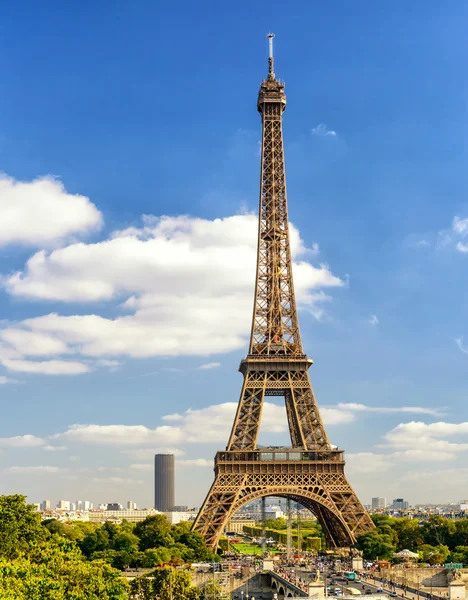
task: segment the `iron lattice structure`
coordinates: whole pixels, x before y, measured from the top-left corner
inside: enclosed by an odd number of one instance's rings
[[[194,523],[194,529],[203,535],[211,547],[216,548],[220,536],[231,515],[247,503],[264,496],[277,496],[289,498],[310,509],[320,522],[331,547],[348,547],[356,541],[356,536],[373,528],[373,523],[344,475],[344,453],[330,445],[316,402],[308,373],[312,361],[304,353],[300,336],[292,272],[282,126],[282,115],[286,105],[284,83],[276,79],[270,34],[269,74],[260,87],[257,106],[262,118],[262,145],[258,245],[255,297],[249,353],[241,362],[240,368],[244,381],[236,415],[226,450],[217,453],[215,460],[215,480]],[[256,448],[264,400],[266,396],[284,396],[292,447],[288,448]]]

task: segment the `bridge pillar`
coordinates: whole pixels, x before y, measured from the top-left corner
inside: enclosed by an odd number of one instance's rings
[[[325,597],[325,593],[324,582],[321,580],[317,581],[309,582],[308,587],[308,595],[311,597],[315,597],[319,599],[321,599]]]

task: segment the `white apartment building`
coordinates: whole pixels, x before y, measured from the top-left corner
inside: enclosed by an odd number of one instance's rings
[[[173,511],[171,512],[165,512],[163,513],[172,525],[176,524],[182,521],[194,521],[199,511]]]
[[[149,516],[155,515],[160,513],[154,509],[124,509],[120,510],[107,510],[89,511],[89,521],[92,522],[102,523],[109,521],[120,522],[124,520],[131,522],[137,522],[142,521]]]

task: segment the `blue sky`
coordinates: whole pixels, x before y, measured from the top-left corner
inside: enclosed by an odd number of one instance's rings
[[[366,503],[372,495],[405,496],[411,501],[456,501],[468,495],[466,479],[468,352],[468,211],[466,165],[466,3],[455,0],[442,8],[439,2],[373,3],[270,2],[269,8],[248,2],[220,3],[85,2],[71,7],[55,2],[8,4],[1,12],[0,153],[0,282],[0,400],[3,418],[0,424],[0,493],[24,492],[33,501],[83,496],[94,501],[135,500],[146,506],[152,502],[151,453],[156,449],[178,450],[178,502],[199,504],[211,482],[210,462],[216,449],[223,448],[242,382],[236,368],[247,347],[253,287],[255,219],[258,197],[260,121],[256,109],[256,91],[267,70],[267,31],[275,31],[276,75],[285,80],[288,102],[284,123],[290,215],[294,228],[302,333],[306,351],[316,360],[310,374],[331,440],[347,451],[349,477]],[[286,441],[280,409],[270,405],[262,435],[270,444]]]

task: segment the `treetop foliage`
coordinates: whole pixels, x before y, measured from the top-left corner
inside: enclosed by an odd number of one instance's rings
[[[358,538],[357,547],[363,551],[363,557],[371,560],[382,559],[391,560],[395,552],[405,549],[418,553],[422,561],[431,564],[441,564],[448,561],[468,564],[468,554],[464,550],[468,545],[468,519],[453,521],[437,515],[432,516],[421,524],[417,520],[409,518],[396,518],[385,515],[375,514],[372,518],[376,526],[375,530],[365,533]]]

